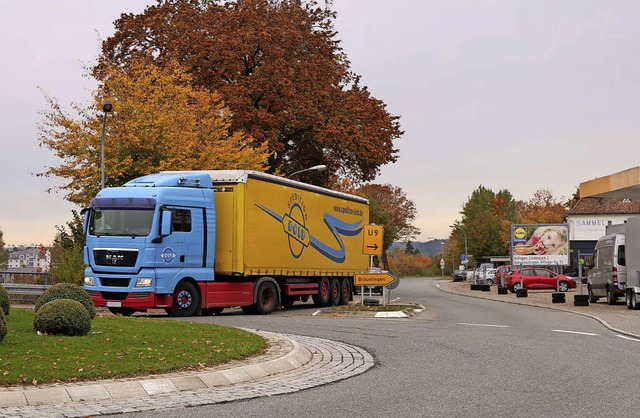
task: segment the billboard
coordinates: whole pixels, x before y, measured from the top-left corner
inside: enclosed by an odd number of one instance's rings
[[[530,266],[539,265],[558,265],[567,266],[570,264],[569,255],[569,226],[566,224],[513,224],[511,228],[511,261],[512,265],[525,265]]]

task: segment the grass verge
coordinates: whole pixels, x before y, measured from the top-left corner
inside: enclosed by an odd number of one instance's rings
[[[138,317],[107,316],[94,318],[90,332],[85,336],[38,336],[33,328],[33,309],[11,309],[8,319],[8,334],[0,344],[0,385],[34,385],[56,382],[73,382],[85,380],[135,376],[184,370],[196,370],[248,357],[263,351],[267,345],[262,337],[242,330],[214,325]]]

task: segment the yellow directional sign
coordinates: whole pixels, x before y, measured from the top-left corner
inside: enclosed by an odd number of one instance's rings
[[[391,283],[396,280],[396,277],[387,272],[380,273],[356,273],[354,276],[354,285],[359,286],[385,286]]]
[[[363,253],[370,255],[382,255],[383,237],[383,232],[384,234],[383,226],[379,225],[364,225],[363,248]]]

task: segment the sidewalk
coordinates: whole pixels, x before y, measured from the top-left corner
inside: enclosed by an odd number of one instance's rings
[[[574,306],[574,295],[580,295],[580,285],[566,294],[566,303],[552,303],[552,290],[530,290],[526,298],[518,297],[510,292],[506,295],[500,295],[497,291],[497,286],[492,286],[489,292],[470,290],[470,282],[436,281],[440,289],[446,292],[472,297],[487,299],[509,303],[527,305],[575,313],[595,319],[612,331],[631,337],[640,339],[640,311],[629,310],[624,303],[620,302],[616,305],[607,305],[602,298],[597,303],[586,306]],[[582,289],[583,294],[587,294],[586,284]]]

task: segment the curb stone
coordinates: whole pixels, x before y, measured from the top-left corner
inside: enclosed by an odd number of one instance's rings
[[[193,373],[178,373],[142,379],[128,379],[100,382],[86,382],[78,384],[56,384],[41,388],[12,387],[0,391],[0,416],[78,417],[204,405],[294,392],[348,378],[365,372],[375,365],[374,357],[363,349],[345,343],[318,338],[250,330],[266,338],[280,348],[276,350],[267,350],[267,354],[250,359],[243,365],[231,368],[224,364],[217,370]]]

